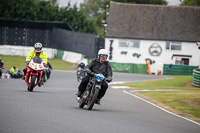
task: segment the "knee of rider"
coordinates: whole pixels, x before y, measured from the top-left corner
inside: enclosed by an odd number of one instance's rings
[[[87,76],[83,78],[82,81],[82,82],[87,83],[89,82],[89,78]]]
[[[108,89],[106,88],[108,88],[108,84],[106,82],[102,82],[102,88]]]

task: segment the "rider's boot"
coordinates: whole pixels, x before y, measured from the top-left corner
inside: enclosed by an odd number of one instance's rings
[[[78,96],[76,97],[80,97],[82,93],[81,92],[79,89],[76,95]]]
[[[24,73],[21,79],[24,80],[25,80],[26,72],[27,72],[27,68],[23,69],[23,71]]]
[[[24,75],[20,78],[23,80],[25,80],[25,76]]]
[[[41,82],[40,83],[39,81],[38,86],[41,87]]]
[[[26,76],[27,75],[22,75],[21,79],[24,80],[25,80]]]
[[[97,99],[95,103],[99,105],[102,105],[100,103],[100,99]]]

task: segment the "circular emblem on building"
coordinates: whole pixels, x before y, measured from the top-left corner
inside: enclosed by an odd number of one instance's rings
[[[161,46],[158,44],[157,43],[153,43],[149,48],[149,51],[150,55],[155,56],[159,56],[161,54],[162,50]]]

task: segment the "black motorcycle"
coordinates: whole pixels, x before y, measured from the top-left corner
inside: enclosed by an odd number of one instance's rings
[[[89,81],[87,85],[86,89],[81,96],[80,99],[77,99],[79,104],[79,107],[82,108],[85,106],[83,105],[87,105],[87,109],[90,110],[93,108],[95,101],[96,103],[97,97],[101,88],[101,84],[103,80],[105,80],[104,76],[102,74],[98,74],[93,76],[92,76]]]
[[[22,78],[24,74],[22,70],[17,70],[16,73],[16,78]]]
[[[84,78],[86,74],[84,70],[85,69],[83,69],[79,67],[77,70],[77,80],[78,82],[82,80],[83,78],[83,76]]]
[[[43,72],[41,81],[41,85],[44,85],[45,81],[46,83],[48,79],[50,79],[51,70],[49,66],[47,64],[47,67],[44,67],[44,71]]]

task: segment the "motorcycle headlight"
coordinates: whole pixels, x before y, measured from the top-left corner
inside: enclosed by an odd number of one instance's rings
[[[98,82],[100,82],[104,80],[104,77],[102,77],[98,75],[96,75],[96,78]]]

